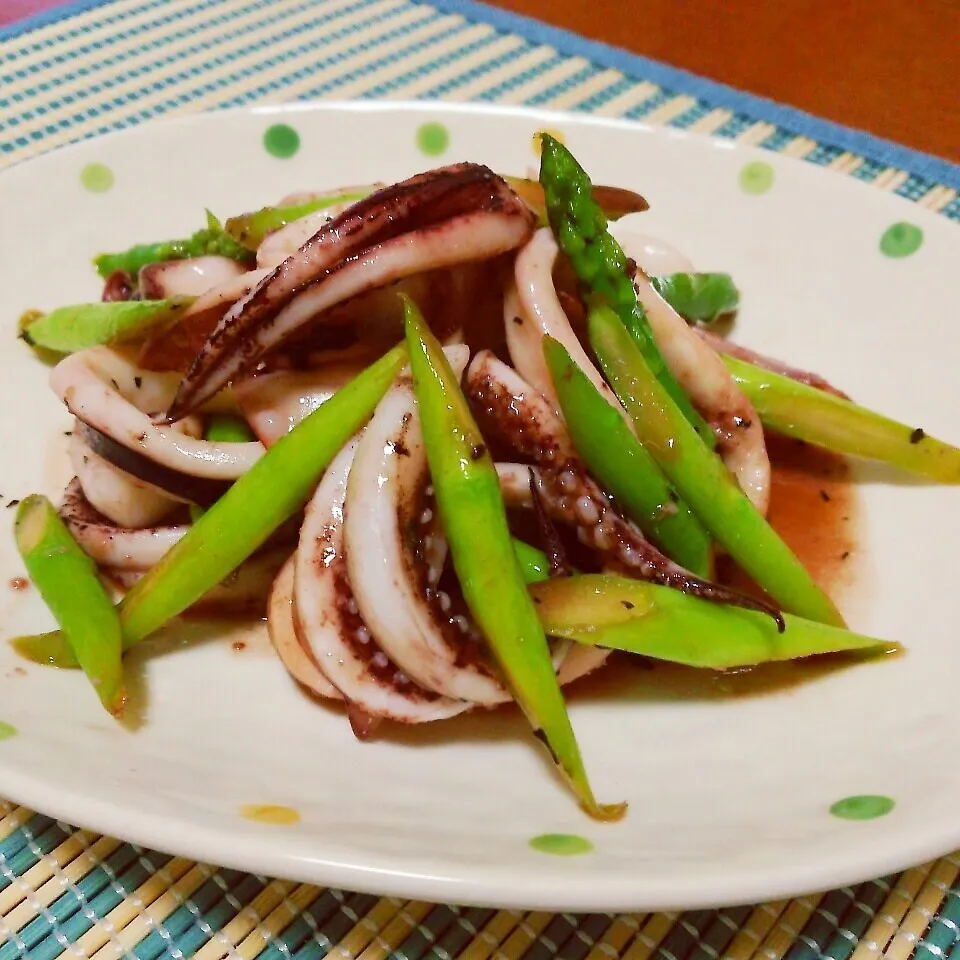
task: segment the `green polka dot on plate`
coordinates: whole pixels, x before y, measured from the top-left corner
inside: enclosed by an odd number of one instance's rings
[[[558,856],[573,856],[587,854],[593,850],[593,843],[585,838],[577,835],[556,833],[557,834],[544,834],[533,837],[528,843],[532,848],[542,853]]]
[[[761,161],[754,161],[743,166],[740,171],[738,179],[740,187],[746,194],[757,195],[767,192],[772,186],[775,176],[773,167],[768,163]]]
[[[839,818],[853,820],[866,820],[875,819],[889,814],[895,806],[895,802],[892,798],[881,795],[854,795],[839,800],[830,806],[830,813]]]
[[[416,132],[416,143],[419,150],[427,156],[438,156],[446,151],[450,142],[450,135],[446,126],[438,122],[428,122],[421,125]]]
[[[111,169],[103,163],[94,162],[88,164],[81,170],[80,179],[84,188],[91,192],[102,193],[109,191],[114,183],[114,175]]]
[[[16,728],[10,724],[2,721],[0,721],[0,741],[6,740],[16,736],[17,732]]]
[[[921,228],[913,224],[905,222],[898,222],[888,227],[881,237],[879,244],[881,253],[891,258],[901,258],[909,256],[919,249],[923,241],[923,232]]]
[[[290,125],[282,123],[272,125],[264,132],[263,139],[264,146],[268,153],[277,158],[286,159],[295,155],[299,150],[301,141],[298,132]]]

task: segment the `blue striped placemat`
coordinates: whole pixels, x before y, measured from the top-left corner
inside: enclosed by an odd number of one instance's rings
[[[322,98],[438,99],[519,104],[644,120],[748,142],[838,170],[960,221],[960,167],[571,34],[467,0],[80,0],[0,31],[0,166],[13,164],[58,146],[165,115],[248,104]],[[161,958],[222,958],[418,957],[523,958],[710,960],[905,957],[947,957],[960,939],[960,858],[954,856],[851,888],[751,907],[670,914],[568,915],[435,905],[330,890],[199,864],[96,835],[0,800],[0,960],[70,956]]]

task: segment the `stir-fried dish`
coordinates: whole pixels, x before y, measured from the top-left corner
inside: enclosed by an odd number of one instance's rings
[[[587,813],[615,820],[626,806],[595,799],[567,712],[563,688],[602,667],[613,650],[713,671],[845,651],[887,651],[891,644],[850,631],[834,602],[766,519],[772,482],[766,436],[775,432],[848,456],[874,459],[941,483],[960,481],[960,450],[856,404],[821,378],[735,345],[717,331],[739,306],[740,292],[727,274],[699,272],[679,250],[641,232],[646,201],[628,190],[594,185],[564,145],[543,134],[539,182],[503,176],[472,162],[430,170],[399,183],[352,186],[286,197],[278,205],[207,225],[192,236],[97,257],[104,283],[102,301],[24,315],[19,335],[51,369],[50,386],[75,419],[69,444],[74,476],[57,508],[39,494],[21,500],[14,525],[20,555],[60,629],[13,642],[35,662],[83,669],[107,711],[120,716],[126,703],[122,655],[183,613],[217,610],[267,618],[270,638],[287,671],[312,696],[340,705],[356,737],[367,740],[382,722],[420,724],[515,701]],[[747,593],[717,576],[717,557],[736,565],[757,588]]]

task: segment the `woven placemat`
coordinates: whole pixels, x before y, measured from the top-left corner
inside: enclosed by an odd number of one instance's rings
[[[349,98],[467,100],[529,105],[645,120],[735,139],[826,165],[960,221],[960,167],[605,46],[465,0],[83,0],[0,32],[0,167],[74,141],[173,113],[294,99]],[[160,958],[287,958],[352,957],[527,958],[700,960],[766,958],[946,957],[960,940],[960,855],[860,885],[798,899],[732,909],[653,914],[546,914],[427,904],[330,890],[200,864],[97,835],[0,800],[0,960],[66,956]]]

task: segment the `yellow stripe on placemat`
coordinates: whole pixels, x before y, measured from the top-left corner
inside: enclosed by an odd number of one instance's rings
[[[159,869],[134,891],[128,892],[126,898],[85,933],[75,944],[75,954],[82,956],[91,957],[151,905],[194,867],[194,862],[176,856]]]
[[[415,99],[492,59],[500,57],[517,48],[516,38],[504,34],[495,40],[459,57],[452,58],[451,62],[430,71],[384,94],[384,99],[395,99],[404,100]],[[448,53],[466,49],[492,33],[487,25],[474,25],[448,40],[430,47],[428,60],[435,60]],[[545,60],[549,53],[539,51],[539,55]]]
[[[92,960],[112,960],[131,956],[134,947],[160,925],[205,883],[209,880],[213,871],[205,864],[196,864],[175,882],[164,892],[126,925],[123,929],[116,932],[113,938],[92,955]]]
[[[549,105],[551,110],[568,110],[596,95],[608,87],[624,79],[624,75],[617,70],[607,69],[601,71],[591,78],[552,98]]]
[[[596,943],[585,960],[607,960],[619,957],[622,950],[630,940],[638,931],[647,918],[648,914],[640,913],[636,914],[622,914],[615,917],[602,936]]]
[[[677,922],[679,915],[675,913],[658,913],[650,915],[646,922],[636,934],[634,942],[625,954],[623,954],[624,960],[648,960],[658,948],[663,940]]]
[[[692,97],[683,95],[672,98],[642,117],[643,123],[656,124],[666,124],[680,116],[697,105],[696,99]]]
[[[297,887],[288,897],[284,897],[280,904],[251,931],[236,948],[235,953],[240,960],[253,960],[270,945],[274,938],[280,934],[305,910],[321,895],[322,890],[316,886],[305,884]]]
[[[788,144],[780,152],[784,155],[800,159],[802,159],[807,156],[819,146],[818,142],[802,136],[796,138]]]
[[[236,59],[204,69],[212,59],[240,55],[251,44],[251,29],[257,29],[260,41],[268,37],[271,41],[258,55],[265,58],[279,55],[302,44],[304,39],[294,31],[316,18],[316,6],[305,2],[296,14],[279,22],[267,23],[272,19],[269,8],[261,8],[238,18],[230,26],[241,34],[210,45],[200,45],[191,53],[181,53],[174,68],[177,73],[193,71],[198,73],[181,82],[185,88],[188,84],[202,86],[238,69],[239,65]],[[89,73],[103,57],[103,51],[94,50],[87,54],[72,58],[71,63],[75,68],[84,70],[83,74],[54,88],[56,100],[71,94],[75,95],[90,86]],[[133,93],[142,87],[152,85],[155,78],[152,72],[123,80],[131,65],[125,62],[104,69],[113,84],[114,95]],[[27,136],[50,125],[50,112],[45,111],[17,127],[17,136]],[[171,97],[171,87],[164,86],[154,92],[138,98],[133,106],[137,109],[147,109]],[[164,59],[170,53],[162,48],[145,51],[136,63],[138,69]],[[349,8],[351,0],[330,0],[330,13]],[[103,123],[102,116],[89,119],[95,128]],[[292,30],[294,34],[281,41],[278,35]],[[183,42],[184,49],[190,45]]]
[[[519,960],[529,948],[537,939],[553,918],[553,914],[538,911],[528,913],[521,918],[513,931],[493,953],[494,960]]]
[[[395,898],[381,898],[363,917],[358,919],[353,928],[331,949],[330,954],[350,958],[358,956],[403,907],[403,901]]]
[[[195,960],[223,960],[234,952],[237,945],[245,939],[265,917],[272,913],[281,902],[297,887],[296,883],[289,881],[271,880],[256,898],[241,910],[239,914],[226,924],[217,936],[196,953]]]
[[[940,211],[957,197],[957,191],[942,185],[939,185],[934,187],[916,202],[918,205],[934,211]]]
[[[592,112],[592,115],[614,117],[619,117],[644,102],[656,96],[660,91],[660,87],[652,82],[642,82],[618,94]]]
[[[844,152],[832,160],[827,166],[830,169],[847,175],[851,174],[863,164],[863,158],[848,152]]]
[[[907,960],[913,953],[920,938],[928,927],[940,908],[948,892],[960,873],[960,863],[951,855],[936,862],[921,890],[914,899],[906,917],[900,925],[885,954],[891,960]]]
[[[521,912],[509,910],[501,910],[490,919],[476,936],[459,954],[458,960],[486,960],[493,952],[517,926],[523,917]]]
[[[813,914],[824,895],[822,893],[793,900],[775,923],[773,928],[760,946],[757,952],[769,960],[780,960],[795,942],[799,933]]]
[[[399,912],[395,918],[379,933],[358,958],[358,960],[381,960],[390,955],[409,935],[429,913],[434,905],[420,901],[409,901]]]
[[[63,97],[90,84],[89,72],[106,54],[97,31],[92,30],[85,34],[80,43],[92,48],[87,54],[76,54],[46,63],[51,57],[51,48],[42,49],[29,56],[17,58],[17,65],[24,75],[5,82],[3,89],[5,95],[19,93],[36,86],[36,76],[29,73],[32,61],[41,72],[48,87],[45,93],[34,95],[31,99],[32,109],[49,108],[51,101],[63,102]],[[114,40],[109,47],[109,58],[126,54],[134,56],[106,69],[120,73],[144,66],[146,58],[136,56],[144,50],[144,31],[148,30],[154,57],[163,57],[168,51],[162,45],[168,43],[174,35],[186,31],[188,36],[206,28],[211,17],[209,8],[192,9],[186,5],[181,8],[181,16],[166,24],[150,22],[162,19],[163,10],[156,8],[123,19],[124,30],[130,34],[127,38]],[[269,10],[261,8],[249,21],[238,21],[244,26],[265,21],[269,15]],[[105,30],[105,35],[114,34],[116,27]],[[49,121],[49,112],[43,110]]]
[[[877,912],[876,917],[862,937],[850,960],[869,960],[885,949],[895,933],[934,865],[930,862],[909,870],[902,874],[882,905]]]
[[[11,930],[18,930],[37,916],[42,908],[47,906],[64,892],[65,882],[76,883],[121,845],[120,841],[77,830],[56,848],[48,853],[21,876],[19,884],[12,884],[0,892],[0,916]]]
[[[776,127],[771,124],[764,122],[757,122],[748,127],[735,136],[735,141],[741,144],[750,145],[757,145],[776,133]]]
[[[404,54],[406,64],[429,57],[434,38],[450,30],[457,18],[445,17],[435,21],[433,9],[425,6],[414,10],[391,22],[392,27],[409,18],[418,23],[417,27],[404,35],[372,45],[370,50],[357,54],[340,64],[332,65],[324,71],[322,78],[318,76],[308,77],[283,86],[283,101],[303,95],[322,84],[331,84],[360,69],[371,65],[391,54]],[[341,100],[355,98],[380,84],[388,81],[398,73],[397,63],[391,60],[351,81],[343,83],[328,91],[319,93],[321,98]],[[358,44],[361,34],[341,41],[347,46]],[[411,16],[421,10],[429,16]],[[334,46],[324,49],[324,55]],[[518,37],[518,45],[523,43]]]
[[[33,810],[20,806],[14,808],[0,820],[0,841],[4,840],[18,830],[34,815]]]
[[[733,115],[731,111],[724,108],[716,108],[694,122],[688,129],[695,132],[708,135],[713,133],[732,119]]]
[[[872,185],[881,189],[893,192],[909,179],[909,175],[904,171],[894,168],[887,168],[874,179]]]
[[[758,905],[751,913],[734,937],[729,946],[724,952],[724,960],[748,960],[755,956],[764,939],[774,927],[788,904],[788,901],[775,901]]]
[[[568,58],[563,61],[503,93],[497,97],[497,102],[505,104],[522,104],[527,100],[541,95],[552,87],[563,83],[590,66],[589,61],[582,58]],[[486,88],[481,93],[494,87],[501,81],[495,77],[487,77]],[[545,105],[552,109],[560,109],[561,105],[556,98],[552,98]],[[579,86],[574,91],[579,93]]]

